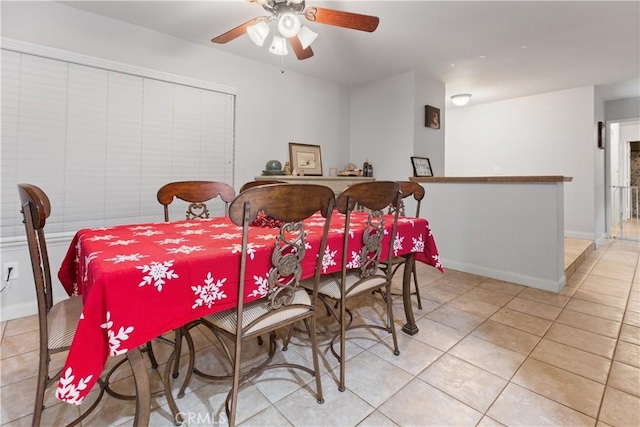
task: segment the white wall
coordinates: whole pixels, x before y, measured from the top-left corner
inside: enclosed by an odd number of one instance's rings
[[[610,121],[620,119],[631,119],[640,118],[640,97],[636,97],[632,98],[628,98],[617,100],[609,101],[605,103],[605,117],[606,121]]]
[[[191,43],[125,23],[82,11],[54,2],[2,2],[2,36],[172,74],[211,82],[236,88],[236,117],[234,186],[238,188],[243,183],[260,174],[269,159],[288,160],[288,142],[292,141],[320,145],[326,174],[330,165],[343,165],[349,161],[349,91],[337,85],[291,72],[280,73],[280,69],[225,53],[212,47]],[[21,245],[2,245],[2,261],[20,261],[20,275],[1,296],[2,320],[35,313],[35,295],[25,243]],[[50,255],[55,274],[68,245],[68,241],[50,241]]]
[[[573,177],[573,182],[565,184],[565,236],[597,240],[595,217],[595,180],[604,180],[604,176],[595,176],[594,162],[599,150],[596,146],[595,94],[593,86],[589,86],[480,105],[447,110],[445,157],[445,172],[447,176],[493,176],[495,167],[502,167],[503,175],[561,175]]]
[[[593,183],[594,203],[594,240],[598,243],[605,239],[607,234],[606,225],[606,205],[605,182],[607,181],[605,163],[606,154],[604,149],[597,148],[598,128],[598,122],[605,122],[605,105],[596,90],[594,100],[594,115],[593,124],[594,134],[593,139],[596,143],[592,144],[594,179]],[[606,131],[605,133],[605,145],[606,143]]]
[[[415,78],[414,97],[414,110],[415,114],[414,131],[414,142],[413,153],[417,156],[429,158],[434,176],[444,176],[445,160],[445,129],[447,125],[447,116],[445,108],[445,99],[446,89],[445,85],[441,82],[416,74]],[[440,129],[432,129],[425,126],[425,105],[429,105],[440,109]]]
[[[444,84],[418,75],[414,71],[401,74],[352,88],[351,93],[351,111],[350,156],[358,166],[367,158],[374,164],[374,174],[377,179],[404,180],[413,175],[413,170],[410,157],[414,155],[431,157],[432,168],[442,176],[444,161],[444,133],[442,125],[440,130],[424,128],[424,106],[428,104],[443,109],[445,88]]]
[[[236,88],[236,134],[235,183],[236,187],[260,174],[268,160],[277,159],[283,162],[288,159],[288,141],[321,145],[324,165],[346,163],[349,157],[349,93],[347,89],[334,84],[288,71],[281,73],[279,67],[273,67],[224,52],[213,47],[188,42],[119,21],[86,12],[53,2],[2,2],[2,36],[22,40],[133,65],[230,86]]]

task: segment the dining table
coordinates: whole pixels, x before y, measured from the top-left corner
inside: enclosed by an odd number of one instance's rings
[[[56,398],[67,403],[80,404],[95,385],[110,356],[126,354],[133,368],[137,397],[135,425],[145,425],[149,418],[150,391],[147,374],[139,348],[153,339],[206,315],[235,307],[237,301],[242,229],[226,217],[208,219],[121,225],[82,229],[75,234],[57,275],[69,295],[80,295],[83,300],[83,311],[56,390]],[[438,252],[428,221],[424,218],[399,217],[392,255],[407,258],[403,280],[403,299],[407,323],[402,329],[409,334],[417,333],[411,305],[411,272],[414,260],[425,263],[443,271]],[[244,300],[247,304],[266,295],[267,277],[271,267],[271,254],[279,228],[271,228],[267,222],[251,227],[247,252],[247,269]],[[334,211],[323,259],[323,274],[340,271],[345,215]],[[313,276],[325,219],[317,212],[303,223],[308,241],[301,280]],[[350,268],[357,268],[364,229],[368,213],[353,211],[348,246]],[[385,236],[387,240],[393,222],[393,215],[387,215]],[[388,240],[380,259],[389,258]]]

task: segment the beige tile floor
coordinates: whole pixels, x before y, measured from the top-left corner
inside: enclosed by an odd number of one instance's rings
[[[393,426],[397,425],[480,426],[499,425],[522,426],[561,425],[640,426],[640,277],[639,268],[640,242],[609,240],[589,255],[560,293],[552,293],[454,271],[441,274],[430,267],[419,265],[423,310],[414,309],[420,333],[411,337],[399,332],[400,356],[392,356],[389,336],[360,331],[347,345],[347,391],[339,392],[336,386],[337,364],[323,340],[321,361],[325,404],[316,404],[312,379],[306,374],[276,370],[265,373],[240,391],[238,423],[247,426]],[[30,425],[36,370],[37,325],[35,316],[1,323],[1,425]],[[194,380],[185,397],[177,401],[182,411],[192,418],[189,425],[210,425],[220,411],[229,384]],[[131,425],[135,404],[106,397],[84,426]],[[77,415],[79,408],[57,402],[49,390],[42,425],[60,425]],[[195,332],[198,360],[219,367],[215,340],[209,333]],[[380,305],[376,296],[365,296],[356,304],[356,320],[379,319]],[[154,397],[151,425],[172,425],[171,417],[164,397]],[[275,356],[304,361],[310,357],[304,336],[296,336],[290,349]],[[132,387],[130,373],[121,368],[116,386],[123,390]],[[398,329],[405,320],[399,296],[394,305]],[[149,369],[154,388],[159,386],[160,374]],[[165,360],[168,350],[156,346],[159,359]],[[64,355],[55,357],[53,365],[58,367],[64,362]],[[260,351],[255,343],[251,352]]]

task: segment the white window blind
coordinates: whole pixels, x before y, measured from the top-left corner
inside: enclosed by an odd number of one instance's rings
[[[1,153],[2,203],[0,228],[3,239],[24,235],[16,184],[24,181],[41,187],[51,200],[52,212],[47,224],[47,232],[74,232],[81,228],[128,223],[163,221],[163,210],[156,198],[157,190],[167,182],[181,180],[210,180],[233,183],[234,95],[90,66],[78,64],[2,49],[2,142]],[[172,218],[180,219],[184,217],[185,206],[172,208]],[[223,214],[223,204],[212,204],[213,214]]]

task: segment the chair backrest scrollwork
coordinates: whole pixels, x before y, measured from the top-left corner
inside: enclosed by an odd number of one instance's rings
[[[188,202],[188,205],[185,214],[186,219],[204,219],[210,217],[210,211],[206,203],[207,202],[217,197],[221,198],[225,205],[225,215],[228,215],[228,207],[235,197],[235,191],[231,185],[222,182],[208,181],[179,181],[166,184],[158,190],[157,196],[158,202],[164,206],[164,217],[165,221],[169,222],[169,206],[175,198]]]
[[[244,288],[249,241],[248,237],[250,228],[259,215],[266,215],[281,223],[271,257],[272,268],[267,278],[268,289],[264,289],[263,296],[269,298],[271,310],[277,310],[291,304],[303,273],[302,262],[306,254],[307,242],[307,235],[303,221],[319,211],[325,219],[325,224],[319,250],[324,253],[332,213],[335,199],[333,191],[326,186],[307,184],[269,184],[251,188],[241,192],[229,206],[229,218],[235,224],[243,228],[242,249],[238,295],[245,295]],[[319,277],[322,263],[322,254],[316,262],[316,277]],[[242,310],[243,302],[239,297],[238,306],[238,314]]]

